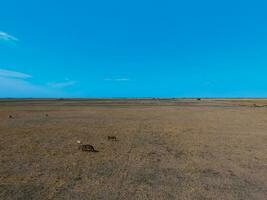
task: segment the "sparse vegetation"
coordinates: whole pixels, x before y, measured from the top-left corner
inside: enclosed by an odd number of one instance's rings
[[[267,100],[239,99],[226,100],[222,99],[205,100],[199,104],[195,99],[157,100],[150,99],[144,100],[126,99],[128,100],[66,100],[61,104],[57,101],[35,101],[35,105],[31,106],[25,101],[26,107],[20,102],[13,102],[0,104],[0,199],[36,199],[40,200],[53,199],[248,199],[266,199],[267,193],[267,160],[266,135],[267,125],[265,121],[267,113],[265,108],[253,109],[252,104],[266,105]],[[98,154],[82,152],[83,147],[75,142],[77,139],[90,144],[94,150],[99,150]],[[9,113],[16,117],[12,120],[7,119]],[[43,117],[45,113],[49,113],[49,120]],[[118,142],[111,142],[110,140],[119,138]],[[85,150],[91,148],[86,145]]]

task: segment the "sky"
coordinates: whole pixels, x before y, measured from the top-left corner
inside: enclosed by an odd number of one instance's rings
[[[175,0],[136,0],[132,1],[118,0],[100,0],[96,1],[84,0],[39,0],[9,0],[0,2],[0,97],[95,97],[228,97],[267,97],[267,1],[261,0],[226,0],[222,1],[206,0],[189,0],[185,1]]]

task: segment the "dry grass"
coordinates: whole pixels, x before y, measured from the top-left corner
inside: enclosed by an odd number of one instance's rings
[[[78,100],[58,101],[54,100],[16,101],[4,100],[0,101],[0,199],[140,199],[267,199],[267,107],[267,100],[240,99],[230,100],[202,99],[201,101],[190,99],[183,100],[179,99],[151,100]],[[87,153],[78,150],[76,140],[93,145],[100,152],[96,153]],[[116,136],[118,141],[108,140],[108,136]]]

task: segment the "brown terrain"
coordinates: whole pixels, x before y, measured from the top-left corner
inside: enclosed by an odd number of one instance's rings
[[[34,199],[42,200],[57,199],[152,199],[267,199],[267,99],[67,99],[1,99],[0,104],[0,199],[6,200],[23,199],[27,200]],[[82,151],[77,144],[77,139],[83,143],[92,145],[98,152],[90,152]]]

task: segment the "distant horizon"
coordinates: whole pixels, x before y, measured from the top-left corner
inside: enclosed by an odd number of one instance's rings
[[[28,97],[22,98],[16,97],[12,98],[12,97],[9,98],[1,97],[0,100],[11,99],[15,99],[13,100],[19,99],[23,99],[28,100],[33,99],[31,100],[38,99],[45,99],[58,100],[83,99],[87,100],[88,99],[109,99],[153,99],[151,100],[160,99],[200,99],[198,98],[203,99],[267,99],[267,97],[73,97],[75,98],[69,97],[64,97],[66,98],[60,97]]]

